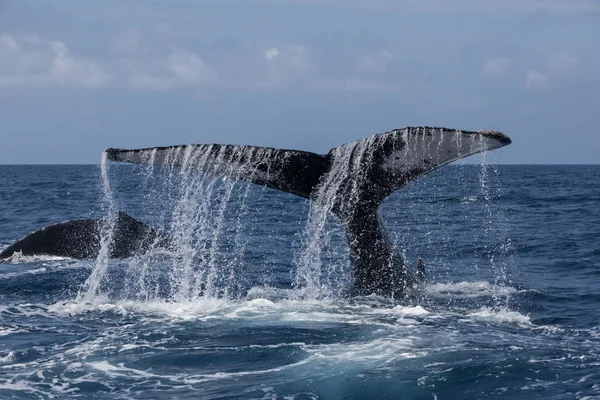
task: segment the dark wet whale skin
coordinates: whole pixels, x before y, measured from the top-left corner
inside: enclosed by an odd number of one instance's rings
[[[17,253],[27,256],[34,255],[48,255],[78,259],[95,258],[100,250],[100,239],[102,227],[106,221],[102,219],[81,219],[58,223],[40,229],[19,240],[0,253],[0,259],[6,259]],[[156,245],[163,247],[166,245],[166,240],[160,236],[155,229],[133,218],[124,212],[119,212],[116,217],[112,243],[110,247],[110,258],[126,258],[148,250],[151,246]]]

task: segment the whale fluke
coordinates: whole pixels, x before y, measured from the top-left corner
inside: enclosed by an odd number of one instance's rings
[[[157,165],[189,169],[246,180],[259,185],[294,194],[308,199],[314,188],[318,183],[323,173],[328,167],[328,160],[325,156],[309,152],[243,145],[214,145],[193,145],[160,147],[134,150],[106,149],[107,159],[114,161],[141,164]]]
[[[372,293],[403,296],[416,279],[380,221],[378,210],[383,199],[412,181],[452,161],[485,151],[499,148],[512,143],[508,136],[496,131],[466,131],[433,127],[409,127],[371,136],[336,147],[323,155],[303,151],[239,145],[197,144],[129,150],[109,148],[105,152],[109,160],[130,163],[160,165],[239,179],[298,195],[329,207],[340,220],[345,229],[348,241],[356,291],[365,294]]]
[[[42,228],[28,235],[11,245],[0,253],[0,260],[7,259],[17,253],[24,255],[48,255],[78,259],[93,258],[97,256],[100,248],[100,237],[104,219],[80,219],[62,222]],[[153,246],[162,247],[168,247],[167,241],[153,228],[135,219],[124,212],[119,212],[116,218],[112,242],[109,254],[111,258],[126,258],[148,250]]]

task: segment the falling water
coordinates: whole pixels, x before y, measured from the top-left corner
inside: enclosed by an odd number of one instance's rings
[[[491,243],[485,248],[485,252],[488,256],[488,261],[495,273],[495,286],[509,284],[508,274],[511,266],[512,258],[512,249],[511,240],[506,229],[506,217],[500,208],[494,207],[495,203],[495,198],[498,194],[494,194],[490,186],[492,177],[497,177],[498,171],[495,167],[492,171],[494,175],[490,176],[490,166],[487,160],[488,152],[482,152],[479,173],[480,188],[483,198],[484,216],[483,220],[484,226],[484,237],[492,239]],[[499,297],[495,300],[508,300],[504,297]],[[503,305],[507,308],[507,303]]]
[[[140,196],[144,202],[142,214],[135,217],[154,226],[171,242],[167,249],[156,246],[147,253],[122,261],[112,261],[122,266],[119,273],[123,276],[121,293],[113,295],[140,300],[165,299],[178,302],[189,301],[200,297],[217,298],[240,295],[240,284],[245,268],[245,255],[248,239],[245,218],[249,203],[253,203],[250,177],[259,176],[263,178],[272,173],[270,161],[279,156],[276,149],[242,146],[188,145],[144,152],[142,161],[143,167],[136,167],[141,176]],[[368,169],[373,163],[374,151],[381,147],[382,135],[375,135],[333,149],[330,155],[330,168],[322,177],[316,190],[312,193],[306,225],[300,234],[301,247],[292,260],[295,270],[293,285],[296,294],[304,298],[323,298],[340,296],[350,284],[348,252],[341,243],[345,242],[344,230],[335,216],[353,211],[358,201]],[[106,218],[101,230],[101,248],[92,273],[76,299],[88,302],[101,295],[100,288],[110,266],[110,248],[116,221],[117,204],[110,183],[106,154],[102,155],[101,167],[102,194]],[[447,143],[431,141],[423,132],[417,134],[404,130],[394,133],[401,166],[423,162],[422,154],[427,152],[434,162],[447,153]],[[481,189],[485,198],[486,216],[490,215],[490,196],[487,190],[487,171],[484,165],[480,177]],[[462,134],[452,136],[453,147],[464,148]],[[487,236],[491,228],[488,223],[485,228]]]
[[[100,285],[106,274],[109,264],[110,254],[114,230],[116,223],[116,206],[109,179],[109,173],[106,153],[102,153],[100,169],[101,173],[102,201],[103,206],[106,217],[102,220],[100,230],[100,246],[98,255],[92,272],[80,290],[77,297],[77,301],[84,302],[91,302],[99,293]]]
[[[168,248],[160,248],[157,238],[150,251],[125,260],[109,260],[110,247],[116,220],[117,202],[111,188],[106,155],[102,156],[101,175],[105,213],[108,217],[102,228],[101,249],[92,273],[78,297],[79,301],[91,301],[98,295],[146,301],[158,299],[185,302],[201,297],[214,298],[235,296],[244,268],[247,234],[244,218],[249,209],[248,202],[254,202],[250,183],[239,179],[242,175],[247,179],[257,174],[268,176],[270,167],[263,161],[271,158],[276,150],[242,146],[191,145],[171,148],[159,155],[153,150],[143,155],[144,167],[127,168],[128,176],[137,171],[140,176],[138,195],[143,199],[142,213],[134,216],[159,229],[161,236],[170,239]],[[122,278],[112,280],[107,293],[100,293],[100,287],[109,270]]]
[[[166,212],[170,214],[169,223],[166,234],[173,242],[174,252],[172,260],[173,266],[169,275],[170,285],[170,297],[176,301],[185,301],[202,296],[217,297],[225,295],[224,281],[232,278],[225,267],[222,234],[228,221],[226,214],[233,193],[238,183],[234,173],[229,174],[229,178],[221,178],[214,172],[222,168],[233,168],[233,165],[225,162],[225,150],[221,147],[214,156],[214,146],[188,146],[182,150],[178,148],[170,149],[165,162],[167,171],[164,191],[177,194],[172,200],[173,207],[169,210],[169,204],[165,204]],[[178,159],[182,159],[181,165],[176,167],[179,172],[173,172],[174,167],[170,165]],[[155,169],[164,176],[164,165]],[[229,162],[238,158],[240,154],[233,154]],[[158,197],[164,199],[163,195],[159,193]],[[233,249],[236,253],[242,249]]]
[[[338,295],[345,289],[347,274],[341,265],[334,263],[323,264],[323,252],[330,251],[331,237],[340,233],[330,223],[335,211],[339,213],[352,212],[359,197],[359,186],[365,174],[365,166],[370,164],[373,153],[378,136],[372,136],[363,140],[352,142],[333,149],[330,170],[323,176],[310,204],[309,216],[302,237],[303,245],[301,250],[294,261],[297,267],[296,277],[294,283],[295,287],[304,288],[304,295],[313,298],[333,296]]]

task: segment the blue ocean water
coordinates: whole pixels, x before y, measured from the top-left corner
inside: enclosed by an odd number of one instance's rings
[[[313,399],[479,399],[483,398],[600,399],[600,166],[530,166],[452,165],[428,175],[388,198],[381,208],[382,217],[411,264],[422,256],[428,268],[429,282],[405,299],[394,300],[374,296],[349,298],[345,293],[349,278],[347,249],[341,229],[332,220],[320,241],[320,263],[306,265],[305,251],[308,202],[292,195],[224,180],[185,181],[186,176],[164,177],[165,171],[150,171],[138,166],[110,165],[108,197],[97,166],[0,166],[0,249],[40,227],[69,219],[102,217],[116,208],[175,236],[182,252],[175,256],[157,253],[124,260],[74,260],[51,257],[17,257],[0,266],[0,398],[42,398]],[[98,290],[90,290],[90,276],[97,276]]]

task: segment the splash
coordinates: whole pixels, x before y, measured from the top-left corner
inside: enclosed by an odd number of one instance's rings
[[[365,166],[370,164],[378,136],[372,136],[367,139],[346,144],[334,149],[331,154],[331,168],[323,177],[316,192],[311,200],[308,219],[302,235],[303,245],[294,262],[297,267],[297,271],[294,286],[304,288],[305,296],[310,298],[329,297],[339,295],[347,288],[347,273],[343,265],[348,263],[339,252],[335,252],[332,248],[332,237],[344,234],[332,224],[333,213],[352,213],[359,198],[359,186],[366,173]],[[323,253],[327,253],[325,258]]]
[[[481,156],[479,172],[479,179],[481,194],[483,197],[483,211],[484,215],[483,224],[484,237],[489,239],[490,243],[486,245],[484,249],[487,256],[487,261],[495,273],[494,286],[505,286],[511,284],[509,273],[512,269],[513,259],[514,254],[512,246],[512,242],[507,229],[507,219],[502,209],[496,205],[496,200],[501,194],[491,185],[498,182],[498,170],[496,164],[490,164],[487,159],[488,155],[485,151]],[[506,310],[508,306],[508,298],[499,296],[495,298],[496,302]]]
[[[490,144],[471,135],[434,128],[409,128],[382,135],[376,135],[337,147],[325,156],[311,155],[318,159],[318,184],[312,182],[310,188],[289,189],[277,175],[290,157],[299,157],[294,152],[260,147],[217,145],[194,145],[136,150],[113,159],[142,164],[141,181],[137,183],[136,195],[144,199],[141,219],[159,228],[171,243],[167,250],[156,249],[120,263],[125,265],[110,278],[120,289],[101,294],[143,301],[166,299],[176,302],[192,301],[201,297],[228,298],[242,295],[243,271],[247,269],[245,254],[249,237],[245,216],[252,201],[249,181],[311,198],[307,222],[300,236],[301,246],[291,261],[295,269],[292,285],[296,294],[305,299],[335,298],[345,294],[352,282],[348,259],[365,261],[366,268],[354,262],[354,275],[360,284],[376,281],[361,275],[361,271],[381,271],[373,265],[387,265],[388,286],[412,285],[402,253],[398,252],[382,226],[378,224],[377,206],[384,197],[430,171],[456,159],[485,150]],[[99,295],[110,268],[109,257],[115,222],[116,202],[111,188],[105,153],[102,160],[102,175],[103,200],[108,217],[102,228],[100,252],[94,269],[77,299],[88,301]],[[486,186],[487,172],[484,165],[480,179],[486,210],[487,221],[491,221],[489,206],[491,197]],[[368,201],[373,205],[363,215],[361,208]],[[346,234],[350,245],[350,255],[343,244]],[[393,268],[400,259],[400,266],[397,280]],[[489,235],[492,222],[486,222],[484,234]],[[363,226],[372,224],[377,228],[362,230]],[[362,243],[376,244],[361,247]]]
[[[100,249],[93,269],[91,274],[82,287],[79,292],[76,300],[79,302],[90,302],[99,294],[101,282],[106,276],[109,264],[110,253],[117,216],[117,209],[116,204],[109,180],[109,169],[107,161],[107,157],[104,152],[102,155],[100,168],[101,174],[102,202],[106,218],[103,220],[100,232]]]
[[[77,297],[78,302],[90,303],[107,297],[149,302],[161,300],[183,303],[200,298],[232,298],[240,295],[239,287],[244,268],[248,228],[243,222],[248,210],[248,203],[255,201],[250,184],[237,178],[239,174],[252,175],[265,173],[262,160],[269,158],[268,152],[274,150],[239,146],[231,152],[227,148],[208,145],[192,145],[170,149],[156,161],[156,151],[145,155],[145,167],[141,170],[126,170],[127,176],[109,170],[104,154],[102,158],[101,177],[104,211],[108,217],[101,230],[101,244],[99,254],[91,274]],[[162,237],[168,238],[170,244],[166,250],[158,245],[158,237],[149,251],[126,260],[110,260],[110,249],[114,234],[117,204],[124,202],[117,200],[118,191],[110,186],[115,174],[118,179],[115,187],[136,185],[135,192],[143,201],[140,218],[159,228]],[[143,178],[130,181],[132,172]]]

